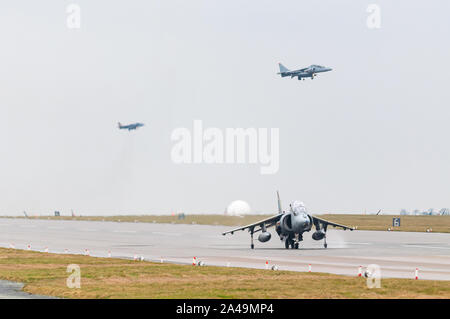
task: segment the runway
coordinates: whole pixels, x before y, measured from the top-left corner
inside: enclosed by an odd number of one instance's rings
[[[231,227],[193,225],[110,222],[37,220],[0,218],[0,246],[24,249],[29,245],[32,250],[43,251],[48,247],[49,252],[84,254],[87,248],[91,256],[107,257],[109,251],[113,257],[128,258],[141,255],[147,260],[191,264],[194,256],[208,265],[257,268],[265,269],[267,260],[270,266],[277,265],[280,270],[307,271],[310,263],[312,272],[323,272],[353,276],[357,275],[359,266],[365,267],[371,264],[380,265],[382,278],[392,277],[414,279],[415,269],[419,267],[419,279],[450,280],[450,234],[366,231],[346,231],[330,229],[327,233],[328,249],[323,249],[323,241],[313,241],[310,232],[305,234],[299,250],[287,250],[272,228],[272,239],[266,243],[260,243],[255,239],[255,250],[250,250],[250,237],[248,232],[238,232],[231,236],[222,236],[221,233]]]
[[[56,299],[53,297],[39,295],[35,295],[24,292],[22,289],[24,285],[21,283],[12,282],[10,281],[0,280],[0,299]]]

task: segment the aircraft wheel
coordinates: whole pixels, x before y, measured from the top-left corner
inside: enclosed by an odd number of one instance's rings
[[[299,249],[299,243],[295,243],[294,247],[295,249]]]
[[[327,248],[327,244],[325,242],[324,247],[325,248]]]
[[[289,239],[286,239],[285,242],[285,248],[288,249],[289,249]]]
[[[251,244],[251,249],[254,249],[254,244]]]
[[[294,240],[291,239],[290,242],[290,246],[293,250],[295,247],[295,245]]]

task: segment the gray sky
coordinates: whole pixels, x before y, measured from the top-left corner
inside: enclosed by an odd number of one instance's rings
[[[66,25],[66,7],[71,1],[16,1],[0,3],[1,70],[0,75],[0,144],[2,149],[0,173],[0,214],[49,213],[56,209],[68,214],[71,209],[83,214],[198,212],[222,212],[232,200],[246,200],[255,211],[276,211],[275,190],[279,189],[285,204],[294,199],[302,199],[312,212],[353,212],[385,210],[441,208],[449,206],[450,154],[449,138],[450,28],[450,2],[446,0],[349,1],[265,1],[259,0],[195,1],[121,1],[85,0],[73,1],[81,6],[81,30],[68,29]],[[280,169],[276,175],[260,175],[258,165],[176,165],[171,160],[171,132],[178,127],[192,128],[193,119],[201,119],[206,127],[255,127],[280,128]],[[333,67],[333,71],[302,82],[276,76],[279,61],[292,69],[317,64]],[[381,29],[367,29],[367,5],[375,2],[381,7]],[[131,134],[117,129],[117,121],[124,123],[138,121],[146,123],[145,127]]]

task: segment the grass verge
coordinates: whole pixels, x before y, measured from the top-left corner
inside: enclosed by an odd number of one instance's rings
[[[98,258],[79,255],[53,254],[29,251],[0,248],[0,279],[25,283],[24,291],[31,293],[68,298],[212,298],[387,298],[450,298],[450,282],[401,279],[383,279],[379,289],[371,289],[367,288],[365,279],[320,273],[302,273],[298,272],[219,267],[202,267],[134,261],[110,258]],[[66,282],[69,275],[66,271],[69,264],[78,264],[81,269],[81,289],[67,289]]]

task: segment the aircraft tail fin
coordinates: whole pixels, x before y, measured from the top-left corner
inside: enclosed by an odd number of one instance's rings
[[[280,74],[285,72],[289,72],[290,70],[283,65],[284,64],[278,63],[279,65],[280,72],[279,72]]]
[[[277,191],[277,195],[278,207],[278,213],[281,214],[283,213],[282,208],[281,202],[280,198],[279,191]]]

